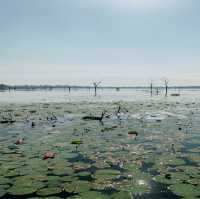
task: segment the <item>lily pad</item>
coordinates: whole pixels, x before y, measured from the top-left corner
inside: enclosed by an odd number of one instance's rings
[[[109,179],[113,179],[117,176],[121,174],[121,172],[117,170],[107,169],[103,169],[101,170],[97,170],[95,174],[95,178],[99,180],[100,179],[104,180]]]
[[[171,191],[177,195],[190,198],[193,197],[199,196],[200,194],[200,189],[199,189],[196,187],[192,185],[188,184],[176,184],[169,186],[169,188]]]
[[[37,197],[27,198],[30,199],[62,199],[62,198],[54,196],[50,197]]]
[[[0,197],[4,197],[2,196],[6,195],[7,192],[4,188],[0,187]]]
[[[81,198],[86,199],[109,199],[111,198],[107,195],[101,193],[99,192],[92,191],[88,192],[85,192],[80,194]]]
[[[58,194],[62,192],[62,189],[59,187],[46,187],[48,188],[44,188],[37,191],[37,194],[40,196],[47,196],[54,195]]]
[[[83,141],[81,140],[75,140],[71,142],[71,144],[76,145],[84,144],[83,143]]]
[[[157,161],[158,164],[163,165],[161,164],[166,165],[177,165],[175,166],[179,165],[183,165],[185,164],[185,160],[182,159],[174,156],[172,155],[164,155],[160,157]]]
[[[183,172],[171,172],[166,174],[156,176],[155,179],[155,181],[166,184],[178,184],[184,182],[185,182],[191,178],[186,174]]]
[[[198,175],[200,178],[200,168],[196,166],[192,166],[186,165],[184,166],[180,166],[176,168],[179,170],[180,170],[185,173],[191,176],[196,178]]]
[[[125,191],[121,191],[119,192],[113,193],[111,197],[111,199],[132,199],[132,197],[131,193]]]
[[[35,193],[37,191],[37,187],[33,186],[25,186],[15,185],[17,186],[12,186],[9,190],[8,188],[8,192],[10,195],[17,196],[23,196]]]
[[[9,178],[2,177],[1,175],[0,180],[0,185],[8,184],[12,182],[11,181]]]
[[[80,193],[89,192],[91,188],[91,183],[90,183],[86,181],[81,181],[77,180],[77,181],[70,183],[64,183],[62,186],[65,191],[69,193]]]

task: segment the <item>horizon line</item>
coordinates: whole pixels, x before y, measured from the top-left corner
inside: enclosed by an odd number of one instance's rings
[[[0,90],[1,88],[8,89],[15,89],[13,88],[20,89],[28,88],[31,89],[48,88],[52,88],[56,89],[61,88],[94,88],[94,86],[90,85],[78,85],[60,84],[18,84],[14,85],[4,84],[0,84]],[[116,89],[117,88],[121,89],[136,88],[148,88],[151,86],[143,86],[145,85],[139,86],[112,86],[109,85],[105,86],[98,86],[98,88],[112,88]],[[178,86],[172,85],[167,87],[170,89],[171,88],[200,88],[200,85],[194,85]],[[157,85],[159,86],[153,86],[153,88],[165,88],[165,85],[161,86]]]

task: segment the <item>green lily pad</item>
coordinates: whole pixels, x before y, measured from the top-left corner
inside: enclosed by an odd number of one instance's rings
[[[189,178],[191,179],[187,180],[187,183],[197,186],[200,186],[200,178]]]
[[[62,182],[62,178],[58,176],[47,176],[48,178],[47,179],[47,183],[48,185],[53,184],[60,184],[58,183]]]
[[[81,198],[86,199],[109,199],[111,198],[107,195],[103,194],[99,192],[91,191],[87,192],[85,192],[80,194]]]
[[[161,156],[157,161],[158,164],[160,165],[164,164],[165,165],[177,165],[175,166],[179,165],[183,165],[185,164],[185,160],[184,160],[180,158],[178,158],[172,155],[167,155],[165,156]]]
[[[133,194],[134,195],[142,195],[146,193],[149,193],[151,191],[150,186],[145,180],[138,180],[134,181],[125,181],[117,185],[117,189],[123,192],[128,192]]]
[[[11,195],[16,196],[14,195],[19,196],[23,196],[35,193],[37,191],[37,187],[31,186],[27,186],[15,185],[17,186],[12,186],[9,190],[8,188],[8,193]]]
[[[178,184],[184,182],[185,182],[191,178],[186,174],[183,172],[171,172],[166,174],[156,176],[155,179],[155,181],[166,184]]]
[[[185,197],[190,197],[188,198],[199,196],[200,194],[200,189],[199,189],[196,187],[192,185],[188,184],[175,184],[170,186],[169,185],[169,189],[174,193],[177,195]]]
[[[54,196],[50,197],[37,197],[27,198],[30,199],[62,199],[62,198]]]
[[[94,176],[89,172],[85,172],[87,171],[83,172],[79,172],[76,176],[77,176],[79,180],[84,181],[89,181],[94,180]]]
[[[140,172],[139,166],[137,164],[133,163],[131,164],[127,164],[124,166],[124,170],[125,168],[128,172],[132,173],[136,173]]]
[[[126,191],[121,191],[119,192],[113,193],[111,197],[111,199],[132,199],[132,197],[131,193],[130,193]]]
[[[120,175],[121,172],[117,170],[112,169],[114,170],[110,169],[100,169],[102,170],[97,170],[95,174],[97,176],[99,176],[104,175],[102,176],[109,175],[114,175],[112,176]]]
[[[84,199],[80,196],[71,196],[66,199]]]
[[[180,166],[176,168],[187,174],[193,177],[195,177],[199,176],[200,178],[200,170],[197,166],[193,166],[185,165],[184,166]]]
[[[19,176],[20,172],[19,174],[19,171],[15,170],[11,170],[4,174],[4,177],[12,177]]]
[[[75,181],[71,183],[64,183],[62,186],[65,191],[69,193],[78,193],[89,192],[89,191],[91,188],[91,183],[90,183],[86,181],[82,181],[76,180],[78,181]]]
[[[80,162],[78,163],[73,164],[73,169],[75,173],[81,172],[86,170],[90,168],[91,166],[91,165],[87,163]]]
[[[65,166],[61,167],[63,166],[59,167],[60,166],[56,167],[55,167],[52,172],[53,174],[59,176],[72,175],[73,173],[73,169],[69,167]]]
[[[30,176],[20,176],[22,177],[17,177],[12,187],[8,189],[9,194],[12,195],[17,195],[21,196],[35,193],[38,189],[40,189],[45,186],[45,184],[41,182],[31,180]]]
[[[7,192],[4,188],[0,187],[0,197],[4,197],[2,196],[6,195]]]
[[[37,194],[40,196],[48,196],[58,194],[62,192],[62,189],[59,187],[46,187],[48,188],[43,188],[37,191]]]
[[[71,142],[71,144],[76,145],[84,144],[83,143],[83,141],[79,140],[75,140]]]
[[[0,180],[0,185],[7,184],[11,183],[11,180],[8,178],[2,177],[1,175]]]

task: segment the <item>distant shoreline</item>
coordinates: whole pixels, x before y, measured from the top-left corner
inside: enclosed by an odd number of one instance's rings
[[[67,85],[14,85],[0,84],[0,90],[7,90],[11,89],[22,90],[32,90],[37,89],[41,90],[46,89],[82,89],[92,89],[95,87],[91,86],[85,86]],[[97,88],[102,89],[148,89],[151,87],[149,86],[100,86]],[[200,89],[200,86],[170,86],[167,88],[172,89]],[[163,89],[166,87],[162,86],[156,86],[153,88],[158,88]]]
[[[94,87],[92,86],[85,86],[67,85],[12,85],[0,84],[0,90],[44,90],[61,89],[94,89]],[[146,86],[99,86],[98,89],[135,89],[150,89],[150,87]],[[170,89],[200,89],[200,86],[171,86],[167,87]],[[156,86],[153,88],[158,89],[156,88],[163,89],[166,87],[162,86]]]

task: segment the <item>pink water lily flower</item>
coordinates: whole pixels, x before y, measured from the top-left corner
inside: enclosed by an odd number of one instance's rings
[[[45,160],[51,158],[51,159],[55,158],[56,153],[49,151],[47,152],[45,152],[43,156],[43,160]]]

